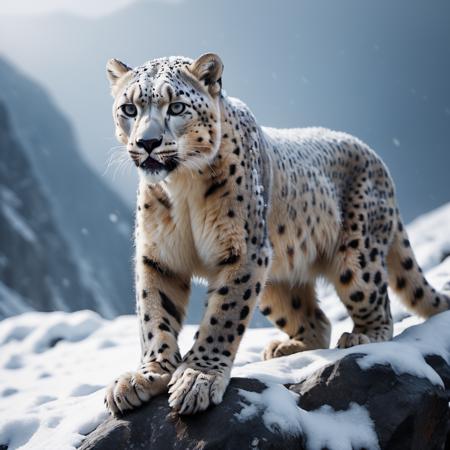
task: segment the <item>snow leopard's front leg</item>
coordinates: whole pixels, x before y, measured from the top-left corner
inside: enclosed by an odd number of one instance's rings
[[[190,287],[189,282],[178,277],[150,255],[146,255],[139,252],[136,263],[138,267],[137,274],[139,278],[136,283],[137,307],[140,328],[141,350],[141,363],[136,371],[123,374],[108,387],[106,398],[107,407],[114,414],[122,413],[126,410],[136,408],[153,397],[166,391],[171,376],[181,360],[177,340],[189,295]]]
[[[265,282],[270,255],[269,247],[261,247],[253,252],[254,260],[250,254],[247,261],[237,261],[233,255],[219,263],[217,276],[209,281],[207,308],[196,336],[196,340],[192,348],[185,356],[182,363],[174,373],[170,382],[169,395],[169,404],[173,409],[181,414],[192,414],[206,409],[212,404],[217,404],[221,402],[229,381],[231,368],[240,342],[250,319],[257,299]]]
[[[108,387],[105,400],[108,408],[113,414],[118,414],[130,409],[136,408],[153,397],[166,391],[170,378],[181,360],[177,341],[190,291],[190,284],[188,280],[183,280],[151,255],[138,252],[137,259],[137,280],[136,284],[137,306],[137,312],[139,320],[141,345],[141,363],[136,371],[123,374]]]
[[[184,316],[190,293],[190,275],[178,273],[167,261],[161,259],[162,249],[176,237],[176,229],[171,222],[170,209],[167,200],[162,197],[162,193],[155,189],[145,188],[138,201],[136,240],[136,284],[137,312],[140,330],[141,350],[141,361],[137,370],[123,374],[107,388],[105,401],[108,408],[113,414],[118,414],[130,409],[136,408],[153,397],[166,391],[170,378],[181,360],[177,340]]]

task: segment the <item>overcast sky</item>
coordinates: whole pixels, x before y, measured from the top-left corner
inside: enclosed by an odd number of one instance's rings
[[[98,17],[115,12],[120,9],[128,6],[135,2],[144,1],[150,2],[155,1],[159,1],[175,3],[182,0],[0,0],[0,15],[19,15],[44,14],[58,12],[64,12],[92,18]]]

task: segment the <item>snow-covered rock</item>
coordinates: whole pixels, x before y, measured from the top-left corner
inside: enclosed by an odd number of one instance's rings
[[[97,441],[99,446],[104,431],[116,427],[124,433],[147,416],[152,417],[157,425],[177,436],[201,438],[197,426],[209,424],[203,438],[210,436],[223,437],[225,444],[252,437],[249,448],[268,448],[272,442],[285,442],[285,448],[316,448],[325,447],[330,449],[379,448],[388,440],[389,426],[375,415],[375,405],[380,405],[381,413],[392,414],[402,432],[411,437],[424,416],[429,417],[426,437],[440,438],[433,427],[445,417],[440,409],[446,390],[450,390],[450,312],[440,314],[424,322],[417,317],[409,315],[391,295],[396,337],[392,342],[365,345],[345,350],[334,349],[311,351],[263,362],[260,357],[265,344],[283,334],[273,328],[249,329],[245,334],[231,374],[234,378],[224,404],[198,416],[181,420],[174,418],[175,425],[166,422],[167,398],[163,396],[121,421],[110,421],[103,405],[104,388],[115,376],[136,366],[139,358],[138,324],[134,316],[123,316],[107,321],[91,311],[43,313],[29,312],[0,321],[0,448],[39,450],[69,450]],[[438,262],[445,256],[450,210],[448,205],[428,215],[433,224],[433,231],[425,242],[413,223],[411,234],[418,247],[418,261],[427,263],[426,245],[433,247],[439,258],[429,260],[427,276],[439,290],[450,280],[450,257]],[[332,289],[321,286],[322,306],[333,323],[332,348],[341,332],[351,330],[351,323]],[[183,328],[179,338],[182,353],[186,352],[192,344],[197,326],[188,325]],[[399,396],[382,395],[388,385]],[[118,437],[114,448],[125,448]],[[87,441],[85,437],[103,423]],[[365,391],[365,383],[369,383],[372,390]],[[349,370],[348,384],[343,383]],[[154,425],[155,437],[160,436]]]
[[[360,368],[364,353],[353,353],[318,370],[304,381],[286,387],[277,383],[266,383],[250,378],[233,378],[221,406],[194,417],[172,415],[165,396],[158,397],[146,406],[119,419],[110,418],[89,435],[82,445],[80,450],[98,450],[138,448],[154,449],[198,449],[201,442],[201,449],[301,449],[319,450],[376,449],[403,450],[412,448],[423,449],[441,449],[446,438],[446,429],[449,418],[448,397],[440,385],[432,383],[429,379],[395,371],[390,365],[377,364],[367,369]],[[431,371],[435,370],[450,387],[450,367],[440,356],[426,357]]]
[[[238,448],[332,450],[361,449],[438,449],[444,446],[450,413],[448,404],[450,385],[450,311],[434,317],[424,323],[407,329],[391,342],[358,346],[347,350],[323,350],[293,355],[272,361],[248,364],[233,372],[247,378],[233,378],[222,405],[196,417],[172,416],[166,396],[159,397],[142,408],[119,419],[109,418],[85,440],[81,450],[95,450],[139,448],[164,449],[168,448],[197,449],[200,441],[203,449],[234,449]]]

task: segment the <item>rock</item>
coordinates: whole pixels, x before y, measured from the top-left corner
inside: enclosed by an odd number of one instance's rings
[[[334,410],[348,410],[351,403],[356,403],[366,408],[373,422],[381,449],[392,450],[436,450],[444,448],[449,420],[450,367],[441,357],[433,355],[425,359],[443,379],[446,389],[433,384],[427,379],[407,374],[396,374],[389,365],[376,365],[363,371],[356,362],[363,354],[351,354],[319,370],[302,382],[288,387],[299,395],[299,406],[306,411],[312,411],[329,404]],[[81,449],[86,450],[128,449],[132,448],[155,449],[301,449],[308,448],[308,436],[290,436],[275,434],[265,427],[260,413],[242,424],[235,416],[244,407],[238,389],[260,393],[267,387],[255,379],[233,378],[221,405],[195,416],[175,416],[169,409],[166,396],[158,397],[144,407],[119,419],[109,418],[86,438]],[[327,446],[328,450],[333,450],[333,446]]]
[[[194,416],[178,416],[172,413],[167,401],[167,396],[159,396],[140,409],[130,413],[119,419],[109,418],[85,439],[81,450],[142,449],[168,449],[191,450],[254,449],[291,449],[302,450],[301,439],[293,437],[282,437],[271,432],[264,426],[260,414],[243,424],[234,417],[242,408],[239,390],[241,389],[253,392],[261,392],[267,387],[262,383],[253,379],[233,378],[230,383],[221,405]]]
[[[355,402],[367,409],[374,424],[381,448],[388,450],[423,449],[431,450],[443,448],[445,442],[447,423],[450,417],[448,409],[450,381],[450,368],[442,358],[433,355],[427,358],[427,363],[433,367],[446,384],[447,392],[439,386],[434,385],[427,379],[407,374],[396,374],[390,366],[376,365],[363,371],[356,362],[363,354],[351,354],[323,368],[301,383],[290,387],[294,391],[300,395],[299,405],[306,410],[315,410],[326,403],[336,410],[347,410],[351,402]]]

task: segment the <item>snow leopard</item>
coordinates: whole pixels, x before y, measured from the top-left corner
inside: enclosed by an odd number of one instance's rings
[[[449,297],[436,291],[426,280],[415,258],[396,203],[394,183],[384,163],[367,144],[348,134],[323,128],[279,129],[261,127],[245,103],[227,95],[222,87],[223,64],[219,55],[207,53],[194,60],[183,57],[168,57],[152,60],[133,69],[114,58],[106,66],[114,99],[112,111],[117,139],[126,149],[139,174],[135,234],[135,286],[141,345],[141,360],[136,370],[121,375],[108,386],[105,402],[110,412],[117,415],[138,407],[157,395],[168,391],[170,407],[178,414],[195,414],[221,402],[229,381],[233,361],[255,306],[286,335],[286,339],[269,342],[262,357],[268,359],[314,349],[329,348],[331,323],[319,305],[315,282],[321,277],[331,282],[353,321],[353,329],[343,334],[338,341],[339,348],[389,340],[394,333],[387,285],[395,291],[409,309],[426,318],[449,308]],[[177,340],[184,318],[194,276],[206,281],[208,287],[205,311],[191,350],[181,356]]]

